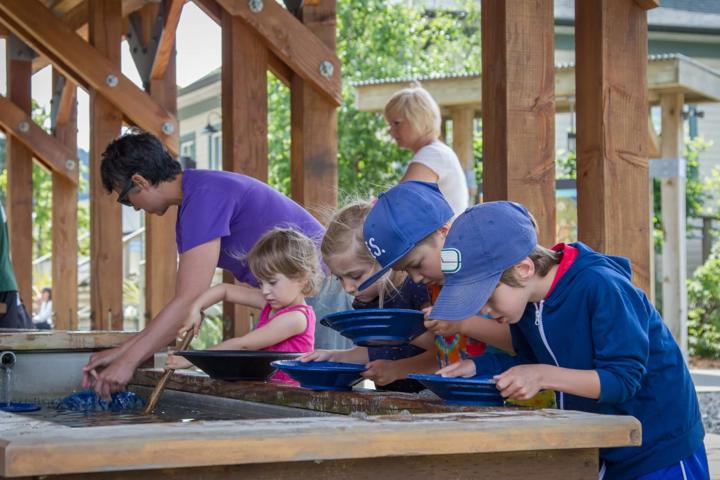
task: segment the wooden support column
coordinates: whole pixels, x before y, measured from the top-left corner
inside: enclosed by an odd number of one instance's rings
[[[122,217],[121,206],[116,202],[117,194],[108,195],[103,187],[100,173],[101,155],[108,144],[121,133],[123,114],[96,90],[90,89],[90,123],[91,127],[90,148],[90,205],[91,227],[91,326],[92,330],[109,329],[123,329],[123,313],[122,308],[123,292]],[[92,45],[115,66],[120,67],[121,17],[121,0],[89,0],[89,38]]]
[[[146,254],[145,273],[146,295],[146,321],[152,320],[175,295],[175,284],[177,269],[177,249],[175,239],[175,226],[178,207],[172,206],[163,216],[145,215],[146,230],[145,234]],[[177,115],[176,54],[174,40],[169,52],[163,52],[165,65],[162,78],[150,78],[150,95],[158,104],[162,106],[173,116]],[[177,22],[170,26],[164,28],[176,28]],[[163,33],[164,38],[172,35]],[[175,0],[174,4],[181,3]]]
[[[33,208],[32,185],[33,158],[31,150],[13,135],[7,135],[7,209],[10,244],[12,262],[19,293],[29,312],[31,312],[33,299],[32,286],[32,212]],[[7,91],[9,100],[27,114],[31,114],[31,92],[32,58],[22,55],[19,51],[30,51],[18,39],[12,38],[7,43]]]
[[[647,13],[635,3],[625,0],[576,0],[577,156],[578,226],[579,239],[595,249],[606,253],[628,257],[632,263],[633,283],[649,293],[649,225],[647,144],[648,140],[647,103]]]
[[[222,99],[222,150],[224,170],[238,172],[266,182],[268,177],[267,112],[267,82],[268,50],[254,32],[238,18],[223,11],[222,18],[222,77],[221,81]],[[223,307],[224,315],[224,338],[239,336],[247,333],[251,327],[251,315],[255,310],[226,302]],[[224,281],[231,283],[236,281],[231,273],[224,272]]]
[[[58,330],[75,330],[79,327],[77,313],[78,307],[78,244],[77,197],[78,187],[58,173],[53,171],[52,188],[52,265],[54,328]],[[77,152],[77,115],[76,88],[74,84],[68,94],[70,98],[63,117],[58,116],[58,121],[54,130],[55,137],[73,152]],[[53,92],[61,82],[61,74],[53,68]],[[81,167],[77,163],[76,170]]]
[[[474,151],[473,147],[474,139],[474,108],[458,108],[451,111],[452,119],[453,149],[458,156],[467,178],[470,198],[470,206],[476,202],[477,186],[475,179],[474,162]]]
[[[485,201],[505,199],[523,203],[535,217],[540,230],[539,243],[548,246],[554,244],[556,231],[555,182],[555,164],[554,33],[553,0],[522,2],[507,0],[482,0],[482,52],[483,72],[482,93],[483,145],[484,149],[483,194]]]
[[[663,94],[661,98],[662,120],[661,143],[662,162],[674,166],[669,174],[661,179],[661,197],[662,221],[664,232],[664,240],[662,250],[662,308],[663,318],[683,352],[687,354],[687,316],[688,310],[687,295],[686,200],[686,185],[684,151],[684,134],[682,113],[684,102],[684,94]]]
[[[326,96],[322,95],[298,75],[294,73],[291,82],[291,194],[293,199],[302,205],[320,219],[321,211],[337,206],[337,121],[335,105],[330,102]],[[308,29],[334,52],[336,40],[335,0],[322,0],[315,2],[307,2],[301,12],[301,19]]]

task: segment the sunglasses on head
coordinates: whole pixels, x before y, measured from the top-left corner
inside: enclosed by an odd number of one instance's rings
[[[130,191],[134,186],[134,183],[130,177],[125,186],[118,196],[117,201],[119,203],[126,206],[133,207],[132,203],[128,200],[128,195]]]

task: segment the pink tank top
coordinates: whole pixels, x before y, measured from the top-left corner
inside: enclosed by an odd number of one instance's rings
[[[278,310],[274,315],[270,316],[271,306],[267,303],[261,313],[256,329],[261,328],[270,322],[276,317],[283,314],[294,311],[300,311],[305,315],[307,322],[306,329],[302,332],[286,339],[276,344],[262,349],[267,351],[292,352],[306,353],[314,351],[314,341],[316,317],[313,308],[308,305],[294,305]],[[271,380],[289,384],[298,385],[298,382],[294,381],[285,372],[277,371],[271,378]]]

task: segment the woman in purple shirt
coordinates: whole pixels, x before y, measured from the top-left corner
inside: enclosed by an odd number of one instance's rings
[[[172,158],[157,138],[147,133],[132,132],[124,135],[110,143],[103,154],[101,170],[103,184],[109,193],[117,192],[119,203],[152,214],[163,215],[170,206],[177,205],[176,239],[179,258],[175,295],[146,328],[119,347],[94,354],[83,370],[83,386],[93,388],[104,397],[123,389],[138,366],[155,352],[172,341],[192,302],[210,287],[216,266],[231,272],[237,280],[253,285],[258,285],[247,264],[246,254],[263,234],[275,227],[295,228],[320,244],[324,231],[323,226],[298,204],[261,181],[237,173],[207,170],[181,170],[180,164]]]

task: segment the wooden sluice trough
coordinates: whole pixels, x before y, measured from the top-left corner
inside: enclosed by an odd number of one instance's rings
[[[411,474],[413,478],[597,478],[599,448],[640,444],[641,426],[633,417],[607,416],[572,411],[448,406],[429,396],[369,391],[335,392],[315,392],[294,387],[260,382],[219,382],[200,374],[177,372],[168,385],[168,392],[160,403],[188,399],[198,404],[198,408],[215,409],[218,404],[251,410],[256,419],[98,426],[74,428],[21,415],[0,412],[0,474],[5,478],[142,479],[229,478],[278,479],[306,476],[316,478],[404,478]],[[15,385],[35,385],[42,390],[43,380],[77,372],[59,372],[55,365],[64,370],[78,368],[78,362],[58,362],[58,355],[74,356],[81,362],[91,350],[110,346],[126,337],[100,332],[78,334],[59,332],[51,334],[26,333],[0,334],[0,348],[17,353],[18,377]],[[129,389],[147,393],[162,373],[159,369],[138,369]],[[22,370],[22,364],[31,357],[35,363],[31,370]],[[79,388],[78,384],[67,384],[66,393]],[[50,363],[42,366],[43,354]]]

